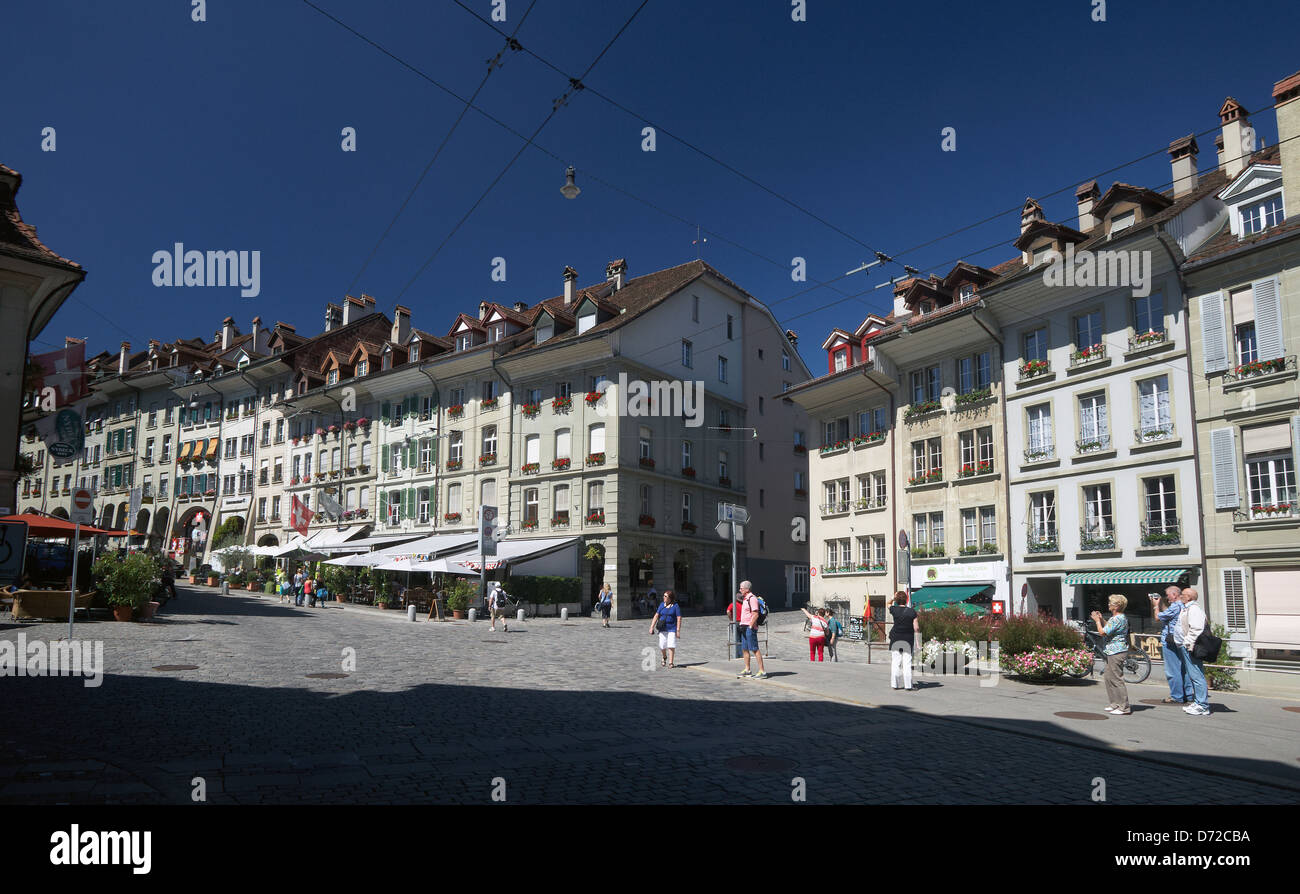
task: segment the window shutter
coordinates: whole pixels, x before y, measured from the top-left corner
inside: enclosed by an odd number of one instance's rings
[[[416,492],[414,488],[408,488],[406,492],[407,508],[406,516],[409,518],[414,518],[416,514],[415,510],[416,504]]]
[[[1282,334],[1282,321],[1278,278],[1270,278],[1253,283],[1257,340],[1260,361],[1280,358],[1286,354]]]
[[[1221,568],[1225,605],[1225,626],[1230,630],[1247,631],[1247,616],[1245,598],[1244,568]]]
[[[380,490],[379,495],[379,512],[377,521],[380,523],[386,523],[388,511],[387,506],[387,492]]]
[[[1300,416],[1293,416],[1291,419],[1291,442],[1293,457],[1293,469],[1300,469]]]
[[[391,414],[391,403],[387,401],[383,401],[381,409],[381,417],[385,422],[389,421]]]
[[[1238,508],[1240,504],[1236,466],[1235,432],[1233,428],[1227,427],[1210,431],[1212,462],[1216,509]]]
[[[389,469],[389,452],[386,445],[381,445],[379,452],[381,460],[381,471],[386,473]]]
[[[1200,307],[1203,359],[1206,374],[1225,371],[1229,365],[1226,326],[1222,293],[1216,292],[1211,294],[1200,296]]]

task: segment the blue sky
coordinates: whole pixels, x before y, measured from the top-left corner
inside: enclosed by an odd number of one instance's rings
[[[693,222],[713,233],[702,256],[761,300],[802,337],[800,349],[816,371],[825,332],[890,307],[888,288],[843,300],[886,279],[879,269],[800,295],[815,280],[832,280],[871,256],[868,250],[659,132],[656,152],[643,152],[641,130],[652,122],[688,140],[865,243],[924,270],[946,271],[958,257],[989,266],[1013,256],[1018,212],[912,253],[904,250],[1040,196],[1049,219],[1074,218],[1073,185],[1150,152],[1154,157],[1105,176],[1164,189],[1171,177],[1165,146],[1176,137],[1214,127],[1225,95],[1241,100],[1265,143],[1277,141],[1270,94],[1273,83],[1297,70],[1295,2],[1259,0],[1245,19],[1208,2],[1110,1],[1105,22],[1092,22],[1092,0],[891,3],[807,0],[807,22],[792,22],[790,0],[650,0],[585,82],[635,112],[635,117],[582,90],[556,113],[536,140],[556,156],[528,148],[417,279],[420,269],[524,142],[474,111],[469,112],[352,291],[370,293],[387,314],[399,301],[413,309],[415,326],[440,333],[481,299],[533,302],[562,292],[562,267],[574,265],[584,285],[601,279],[606,261],[626,256],[633,277],[695,258]],[[68,335],[89,337],[91,351],[212,333],[229,313],[246,333],[253,316],[319,333],[326,301],[340,301],[462,108],[458,101],[298,0],[210,0],[205,23],[192,22],[188,0],[99,3],[49,1],[8,8],[0,70],[9,89],[0,125],[0,160],[24,174],[19,209],[52,249],[83,264],[89,275],[33,347],[45,351]],[[471,96],[504,39],[449,0],[313,0],[322,8],[463,97]],[[584,71],[641,0],[538,0],[517,35],[521,43],[571,75]],[[563,77],[522,53],[511,53],[489,78],[475,105],[529,135],[569,85]],[[242,299],[236,288],[155,288],[151,255],[180,241],[189,249],[261,251],[261,295]],[[578,167],[579,199],[561,198],[565,162]],[[514,29],[531,0],[507,0],[505,29]],[[791,281],[791,258],[806,258],[810,283]],[[1202,171],[1213,165],[1213,134],[1200,139]],[[356,127],[358,152],[341,152],[342,128]],[[41,151],[41,130],[56,127],[57,152]],[[939,149],[944,127],[956,128],[957,152]],[[506,282],[490,278],[495,257],[506,258]],[[664,214],[597,181],[597,177],[671,213]],[[463,0],[487,18],[491,0]]]

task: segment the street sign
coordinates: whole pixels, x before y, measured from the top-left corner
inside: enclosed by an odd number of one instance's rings
[[[480,506],[478,512],[479,540],[479,553],[485,556],[497,554],[495,534],[497,526],[497,506]]]
[[[94,516],[93,498],[89,490],[81,489],[73,493],[69,519],[74,522],[78,522],[83,525],[92,525]]]
[[[0,586],[6,586],[20,582],[25,558],[28,525],[25,521],[14,521],[10,522],[0,522]]]
[[[750,515],[748,511],[745,507],[728,503],[719,503],[720,516],[720,520],[727,521],[734,521],[740,524],[747,524],[750,520]]]
[[[731,523],[727,521],[721,521],[714,527],[719,537],[725,540],[730,540],[731,534]],[[737,542],[744,542],[744,525],[736,524],[735,528]]]

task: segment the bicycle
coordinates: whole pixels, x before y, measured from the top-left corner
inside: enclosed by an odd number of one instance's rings
[[[1122,664],[1122,679],[1127,684],[1137,684],[1147,680],[1151,672],[1151,659],[1143,650],[1130,648]],[[1094,631],[1086,631],[1085,636],[1085,645],[1094,655],[1086,670],[1079,672],[1067,672],[1069,676],[1079,679],[1090,676],[1095,672],[1101,676],[1105,671],[1107,657],[1102,650],[1101,636]]]

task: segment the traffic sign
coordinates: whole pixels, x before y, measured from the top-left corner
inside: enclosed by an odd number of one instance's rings
[[[78,489],[73,495],[69,519],[74,522],[78,522],[83,525],[92,525],[94,518],[93,496],[87,489]]]
[[[750,520],[750,515],[748,511],[745,507],[728,503],[719,503],[720,515],[720,519],[724,521],[734,521],[740,524],[747,524]]]
[[[7,586],[20,581],[25,557],[28,526],[25,521],[0,522],[0,586]]]
[[[715,527],[715,530],[722,539],[729,540],[731,536],[731,531],[732,523],[727,521],[719,521]],[[744,526],[736,523],[735,528],[737,542],[744,542]]]

